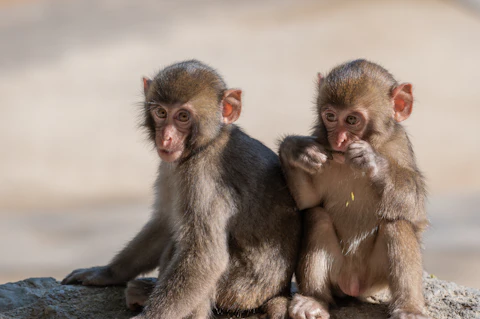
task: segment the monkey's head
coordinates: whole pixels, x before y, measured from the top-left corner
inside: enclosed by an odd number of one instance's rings
[[[377,64],[364,60],[355,60],[336,67],[325,77],[318,73],[318,89],[317,106],[318,118],[316,128],[321,143],[328,146],[334,151],[344,153],[352,142],[359,140],[364,140],[370,143],[374,148],[383,144],[391,135],[396,125],[400,122],[408,118],[411,113],[413,104],[412,85],[408,83],[399,84],[387,70]]]
[[[227,89],[225,82],[214,69],[196,60],[191,60],[170,65],[159,72],[153,80],[143,78],[145,96],[144,119],[144,125],[148,131],[150,139],[154,142],[159,156],[163,161],[174,162],[187,156],[193,151],[215,139],[223,126],[232,123],[237,120],[241,112],[241,90],[233,89]]]

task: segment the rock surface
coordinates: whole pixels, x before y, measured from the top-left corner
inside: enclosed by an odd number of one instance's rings
[[[18,318],[53,319],[85,319],[89,318],[100,319],[124,319],[132,317],[136,314],[126,309],[123,294],[123,287],[109,287],[101,288],[77,286],[63,286],[53,278],[31,278],[18,282],[0,285],[0,319]],[[439,319],[480,319],[480,290],[459,286],[454,283],[447,282],[425,276],[425,295],[429,313],[432,318]],[[340,300],[337,306],[331,308],[331,319],[384,319],[388,317],[388,308],[384,301],[386,297],[378,297],[378,303],[363,303],[353,299]],[[259,318],[259,316],[249,316],[250,319]],[[235,317],[220,317],[224,318],[237,318]]]

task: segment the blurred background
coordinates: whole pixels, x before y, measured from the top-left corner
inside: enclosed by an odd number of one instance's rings
[[[244,93],[244,108],[239,124],[250,134],[276,150],[278,138],[287,133],[308,134],[312,122],[316,72],[326,72],[338,64],[355,58],[366,58],[387,67],[399,80],[413,83],[416,100],[412,116],[406,122],[420,166],[428,179],[430,227],[425,236],[425,269],[437,277],[480,289],[480,33],[480,1],[338,1],[330,0],[158,1],[98,0],[20,1],[0,0],[0,284],[35,276],[51,276],[60,279],[75,268],[106,264],[148,219],[152,197],[151,189],[159,160],[139,127],[139,106],[142,100],[141,76],[153,76],[160,68],[177,61],[196,57],[217,68],[231,87],[241,87]]]

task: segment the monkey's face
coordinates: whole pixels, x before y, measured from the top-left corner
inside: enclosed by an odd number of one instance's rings
[[[368,122],[368,117],[367,113],[364,109],[356,108],[341,108],[331,105],[327,105],[321,112],[321,116],[327,132],[328,141],[333,151],[344,153],[350,144],[356,141],[363,139]]]
[[[193,120],[193,108],[187,103],[185,104],[179,104],[169,105],[157,104],[152,107],[150,112],[155,124],[155,143],[158,155],[164,162],[174,162],[181,158],[185,151],[186,140],[191,132]]]

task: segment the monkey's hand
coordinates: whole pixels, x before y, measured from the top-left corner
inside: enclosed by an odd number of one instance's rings
[[[301,169],[312,175],[316,174],[321,171],[331,157],[331,155],[323,146],[316,142],[316,137],[298,136],[288,136],[282,143],[280,147],[280,156],[282,164]]]
[[[362,141],[357,141],[350,144],[345,154],[346,162],[350,164],[351,167],[364,171],[372,178],[378,176],[380,171],[384,168],[386,164],[386,160],[384,159],[376,153],[368,142],[361,140]]]
[[[95,267],[83,269],[79,269],[75,270],[67,276],[62,280],[61,284],[67,285],[72,284],[81,284],[87,286],[101,286],[118,285],[123,284],[127,281],[121,278],[120,278],[113,273],[109,266],[98,266],[100,267]]]

